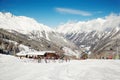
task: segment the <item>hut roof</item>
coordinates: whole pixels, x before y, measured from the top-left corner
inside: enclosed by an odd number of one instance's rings
[[[19,56],[32,55],[44,55],[46,53],[55,53],[55,51],[37,51],[33,52],[22,52],[15,54]]]

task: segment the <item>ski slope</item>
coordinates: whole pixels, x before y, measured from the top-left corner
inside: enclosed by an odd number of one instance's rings
[[[25,62],[22,60],[13,56],[5,55],[0,54],[0,80],[119,80],[120,78],[120,61],[118,60],[74,60],[69,62],[57,63],[44,63],[29,62]]]

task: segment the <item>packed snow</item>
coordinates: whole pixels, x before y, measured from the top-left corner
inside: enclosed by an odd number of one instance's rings
[[[0,80],[119,80],[120,78],[120,61],[118,60],[73,60],[69,62],[57,63],[46,63],[24,62],[23,60],[13,56],[8,55],[4,55],[0,54]]]

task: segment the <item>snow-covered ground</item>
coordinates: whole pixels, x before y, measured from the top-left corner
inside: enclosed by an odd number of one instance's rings
[[[0,80],[120,80],[120,60],[73,60],[69,62],[57,63],[43,63],[29,62],[25,62],[22,60],[16,57],[8,55],[4,55],[0,54]]]

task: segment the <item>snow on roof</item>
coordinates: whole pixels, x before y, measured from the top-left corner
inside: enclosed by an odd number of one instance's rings
[[[27,55],[44,55],[46,53],[55,53],[55,51],[37,51],[33,52],[23,52],[17,53],[18,56],[22,55],[20,56]]]
[[[24,51],[22,51],[16,54],[18,56],[26,56],[26,52]]]
[[[26,53],[26,55],[43,55],[47,52],[28,52],[30,53]]]
[[[26,56],[26,54],[22,53],[18,53],[15,55],[20,56]]]

